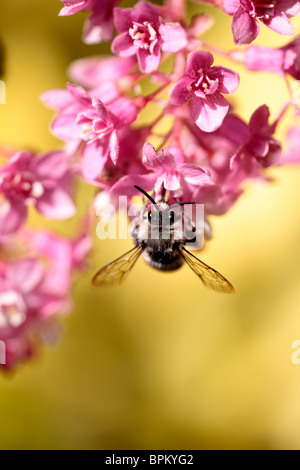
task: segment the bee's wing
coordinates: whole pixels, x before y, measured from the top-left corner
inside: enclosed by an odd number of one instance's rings
[[[123,255],[112,262],[106,265],[98,271],[95,275],[92,280],[92,285],[97,288],[105,287],[109,286],[123,282],[135,264],[141,254],[143,250],[140,246],[136,246]]]
[[[191,269],[197,274],[202,281],[206,287],[211,288],[214,290],[225,293],[234,293],[234,288],[229,281],[225,279],[222,275],[215,270],[204,263],[197,258],[191,253],[182,246],[180,251],[182,256]]]

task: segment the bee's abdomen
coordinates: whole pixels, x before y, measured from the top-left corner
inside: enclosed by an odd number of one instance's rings
[[[159,251],[145,250],[143,254],[144,260],[152,267],[159,270],[166,271],[171,271],[176,270],[181,267],[183,263],[183,259],[179,253],[180,252],[174,251],[171,253],[164,253]]]

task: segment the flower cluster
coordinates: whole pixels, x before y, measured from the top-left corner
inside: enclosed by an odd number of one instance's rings
[[[276,133],[289,105],[300,113],[288,78],[300,79],[300,42],[297,36],[277,49],[249,44],[258,36],[261,23],[280,34],[294,34],[289,18],[300,14],[300,2],[296,0],[215,0],[210,2],[232,16],[233,44],[247,46],[229,51],[217,50],[202,40],[202,34],[214,26],[212,18],[200,12],[188,23],[188,2],[184,0],[165,0],[161,7],[145,0],[132,2],[132,8],[124,8],[120,0],[62,0],[64,5],[59,16],[68,16],[83,11],[88,12],[84,30],[84,40],[87,44],[110,40],[112,55],[79,59],[68,67],[69,81],[66,88],[46,91],[41,100],[56,112],[50,127],[52,133],[62,141],[61,148],[41,155],[34,155],[26,150],[3,154],[4,163],[0,171],[0,338],[6,344],[8,369],[32,355],[37,342],[57,337],[57,316],[70,312],[73,271],[83,268],[92,243],[88,234],[93,218],[87,217],[81,225],[85,229],[72,241],[45,231],[34,232],[25,226],[29,206],[49,219],[67,219],[76,215],[76,189],[79,180],[95,187],[97,195],[91,203],[92,210],[103,215],[107,205],[112,203],[118,210],[118,196],[127,196],[129,202],[139,193],[135,186],[154,193],[154,197],[167,192],[170,201],[192,201],[205,205],[206,236],[211,236],[209,221],[211,215],[221,215],[229,211],[243,193],[247,182],[256,179],[268,182],[267,169],[273,165],[299,163],[298,143],[300,132],[295,124],[288,132],[289,149],[283,152]],[[234,63],[241,63],[250,71],[264,71],[279,74],[289,86],[291,98],[289,103],[282,103],[282,111],[279,116],[271,118],[268,103],[263,103],[246,118],[240,117],[231,100],[239,86],[239,76],[236,71],[218,64],[218,53]],[[149,111],[147,122],[140,120],[140,115],[149,105],[154,105],[157,112],[154,117]],[[167,129],[164,123],[166,116],[171,124]]]
[[[249,0],[223,0],[223,8],[226,13],[233,15],[232,24],[232,30],[234,41],[236,45],[242,45],[249,44],[254,41],[259,34],[260,30],[260,26],[258,20],[271,29],[278,33],[285,35],[289,35],[293,34],[294,30],[293,26],[289,18],[300,14],[300,2],[297,0],[257,0],[253,1]]]
[[[9,241],[1,239],[0,248],[1,259],[0,266],[0,339],[5,342],[6,362],[2,367],[12,369],[21,361],[32,356],[36,353],[38,342],[44,342],[51,343],[55,342],[60,332],[59,316],[69,314],[72,309],[72,302],[71,289],[74,270],[83,269],[91,244],[91,238],[84,233],[73,240],[68,240],[46,231],[32,231],[28,229],[22,229],[14,239]]]
[[[63,0],[64,6],[60,12],[60,16],[69,16],[81,11],[89,11],[90,13],[85,23],[83,33],[83,39],[86,44],[96,44],[102,41],[108,41],[112,39],[114,31],[113,14],[113,9],[122,0]]]

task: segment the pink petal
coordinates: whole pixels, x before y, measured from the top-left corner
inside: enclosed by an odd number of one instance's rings
[[[76,115],[67,113],[62,113],[56,117],[53,121],[51,125],[51,129],[54,135],[59,138],[65,141],[72,141],[81,139],[81,129],[77,124],[75,119]]]
[[[241,6],[236,12],[233,17],[232,24],[232,31],[235,45],[244,45],[249,44],[259,35],[260,27],[256,19],[249,15],[249,13],[244,10]]]
[[[92,241],[91,237],[85,234],[84,234],[74,241],[72,246],[73,250],[72,257],[72,263],[76,268],[80,269],[84,266],[86,258],[92,247]]]
[[[255,110],[250,119],[249,124],[249,129],[251,133],[259,133],[268,125],[268,121],[270,116],[269,108],[265,105],[261,106]]]
[[[10,273],[10,277],[12,282],[16,286],[24,293],[32,291],[42,280],[44,272],[44,269],[42,264],[34,258],[27,258],[19,260],[11,265]]]
[[[38,176],[41,180],[46,179],[53,179],[58,180],[63,177],[70,167],[70,158],[66,153],[62,151],[63,152],[52,152],[48,153],[40,158],[34,159],[32,167]]]
[[[90,2],[90,0],[85,0],[71,1],[65,0],[64,2],[66,6],[62,8],[59,14],[59,16],[69,16],[75,14],[80,11],[87,7]]]
[[[10,159],[8,163],[5,167],[0,168],[0,172],[5,171],[16,171],[18,172],[23,171],[27,171],[30,167],[33,160],[35,158],[33,154],[24,151],[20,151],[13,155]]]
[[[152,144],[149,143],[145,143],[143,147],[143,155],[142,159],[144,166],[148,169],[153,170],[156,166],[156,161],[157,159],[156,152]]]
[[[104,20],[98,22],[96,16],[95,19],[92,15],[87,18],[84,24],[83,33],[83,42],[89,45],[98,44],[103,41],[108,41],[112,40],[114,33],[114,26],[112,18],[107,19],[106,21]]]
[[[106,82],[111,85],[116,89],[116,85],[112,82],[130,73],[136,62],[131,58],[126,59],[117,57],[107,56],[93,57],[84,59],[80,59],[72,63],[68,70],[68,74],[72,80],[89,88],[93,88],[97,87],[101,84]],[[96,94],[102,101],[104,101],[103,97]]]
[[[258,157],[265,157],[269,151],[270,146],[269,144],[269,140],[260,135],[256,135],[251,138],[250,144],[249,142],[248,146],[251,150],[251,154]]]
[[[106,105],[110,103],[119,97],[120,93],[114,82],[107,81],[99,84],[99,79],[97,88],[94,88],[91,93],[96,97],[98,98]]]
[[[295,65],[296,67],[297,61],[297,54],[294,50],[286,49],[284,55],[284,60],[282,60],[282,68],[290,73],[291,73],[289,69],[293,67]],[[276,52],[283,53],[283,50],[279,50]]]
[[[60,110],[65,108],[67,106],[73,102],[73,98],[69,91],[64,89],[53,89],[55,90],[50,90],[45,92],[41,95],[41,99],[47,106],[51,108]]]
[[[82,161],[82,169],[84,178],[88,181],[97,178],[103,169],[108,157],[109,149],[107,142],[105,142],[105,147],[103,142],[95,141],[86,145],[82,153],[83,160]]]
[[[165,149],[159,154],[156,153],[153,145],[149,143],[145,143],[143,149],[143,154],[142,161],[144,166],[149,170],[155,171],[160,170],[164,167],[176,168],[175,160],[173,156],[169,151]]]
[[[300,129],[297,127],[293,127],[288,131],[287,136],[288,149],[284,152],[284,153],[280,163],[283,164],[299,164],[300,162],[299,141],[300,143]]]
[[[219,84],[218,91],[221,93],[230,94],[232,93],[238,88],[239,84],[239,75],[235,72],[230,69],[224,67],[218,66],[214,66],[216,67],[212,67],[212,69],[219,80]]]
[[[147,74],[151,73],[157,69],[159,67],[161,55],[159,46],[156,46],[152,54],[151,52],[150,54],[149,50],[142,49],[138,49],[137,56],[139,65],[142,72]]]
[[[37,200],[36,205],[37,210],[42,213],[46,217],[53,219],[67,219],[74,216],[76,213],[76,207],[73,201],[68,193],[62,188],[58,187],[51,189],[47,190],[43,196]]]
[[[68,82],[67,84],[67,88],[75,100],[79,102],[82,105],[87,106],[91,105],[91,99],[88,95],[85,89],[81,86]]]
[[[215,205],[211,209],[211,213],[215,215],[223,215],[231,209],[231,208],[243,192],[240,190],[235,190],[233,191],[228,191],[221,195],[218,199]]]
[[[25,221],[27,217],[27,207],[23,204],[10,203],[8,200],[5,200],[0,203],[0,235],[2,236],[14,233],[20,228]]]
[[[120,128],[129,125],[135,121],[137,117],[137,109],[133,101],[129,99],[124,97],[125,98],[120,98],[110,105],[108,105],[107,109],[111,115],[111,118],[115,127]]]
[[[129,196],[138,195],[142,194],[133,186],[137,185],[146,191],[149,191],[153,189],[156,178],[156,174],[148,174],[146,175],[128,175],[121,178],[116,184],[112,186],[111,191],[114,195],[125,195]]]
[[[202,13],[195,15],[192,19],[191,23],[189,27],[189,31],[193,34],[191,35],[199,36],[203,34],[209,30],[213,25],[214,23],[214,19],[209,15],[205,13]]]
[[[170,146],[164,151],[168,151],[169,155],[170,153],[175,162],[175,166],[177,166],[184,162],[185,161],[185,157],[181,148],[174,146]]]
[[[211,53],[204,51],[198,51],[194,52],[188,57],[187,64],[185,71],[185,74],[190,75],[194,77],[196,71],[197,76],[198,74],[198,70],[201,69],[204,71],[208,69],[212,66],[214,59]]]
[[[196,124],[199,128],[205,132],[213,132],[221,126],[224,119],[229,109],[229,105],[225,98],[220,94],[217,93],[213,95],[208,95],[205,100],[200,98],[194,97],[191,103],[191,113],[194,120]]]
[[[220,135],[225,137],[227,141],[228,140],[235,144],[236,148],[240,147],[244,143],[249,140],[249,130],[248,125],[237,116],[230,114],[228,114],[223,121],[222,126],[219,130]]]
[[[288,35],[292,35],[294,32],[294,28],[292,24],[289,20],[287,16],[284,12],[277,9],[275,9],[274,12],[274,16],[273,16],[268,19],[263,19],[261,20],[266,26],[275,31],[281,34]]]
[[[162,50],[169,52],[176,52],[186,47],[187,43],[187,38],[185,30],[177,23],[164,23],[160,25],[159,30],[160,35],[163,42],[162,45]]]
[[[187,75],[185,75],[177,81],[170,90],[169,92],[170,100],[171,104],[178,105],[182,105],[188,101],[194,94],[193,90],[191,88],[192,79]]]
[[[116,30],[120,33],[128,32],[128,31],[132,26],[133,22],[132,15],[132,10],[128,8],[121,8],[117,7],[115,8],[114,9],[114,22]]]
[[[222,2],[222,6],[225,12],[231,15],[233,15],[240,6],[240,0],[223,0]]]
[[[179,171],[186,181],[191,184],[198,185],[211,184],[210,172],[209,171],[202,168],[195,164],[190,163],[186,163],[179,166]]]
[[[296,16],[300,14],[300,1],[298,0],[277,0],[276,4],[276,8],[285,12],[288,17],[292,17]]]
[[[261,47],[263,46],[251,46],[246,49],[246,66],[248,70],[255,71],[266,71],[280,74],[281,76],[283,73],[283,63],[285,55],[283,50]]]
[[[136,54],[138,50],[138,47],[133,44],[133,40],[132,39],[127,32],[125,32],[115,37],[113,41],[111,46],[112,52],[121,57],[126,58],[132,56]]]
[[[211,184],[207,185],[202,185],[194,192],[193,196],[193,200],[198,203],[203,204],[205,204],[205,211],[209,213],[211,212],[211,208],[216,202],[219,196],[220,196],[221,190],[220,186],[215,184]]]
[[[144,0],[142,0],[135,4],[135,5],[132,9],[132,20],[138,22],[142,23],[145,21],[147,21],[154,26],[158,24],[160,17],[160,13],[157,7],[155,6],[151,3]]]
[[[179,189],[180,187],[180,181],[178,177],[175,172],[168,173],[168,172],[164,174],[164,188],[167,190],[171,191],[175,191]]]

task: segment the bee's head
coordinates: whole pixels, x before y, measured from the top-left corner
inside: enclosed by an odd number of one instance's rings
[[[171,206],[166,202],[164,200],[160,202],[156,202],[146,191],[139,187],[135,185],[135,188],[147,197],[147,199],[152,203],[148,211],[148,222],[152,225],[161,227],[166,226],[171,226],[178,220],[182,219],[182,207],[186,204],[194,204],[194,202],[179,202]],[[149,202],[145,208],[145,209],[149,206]]]
[[[148,222],[152,224],[153,225],[164,226],[164,225],[168,226],[172,226],[174,224],[175,218],[175,214],[171,207],[165,202],[160,202],[162,203],[152,204],[149,211],[148,212]]]

